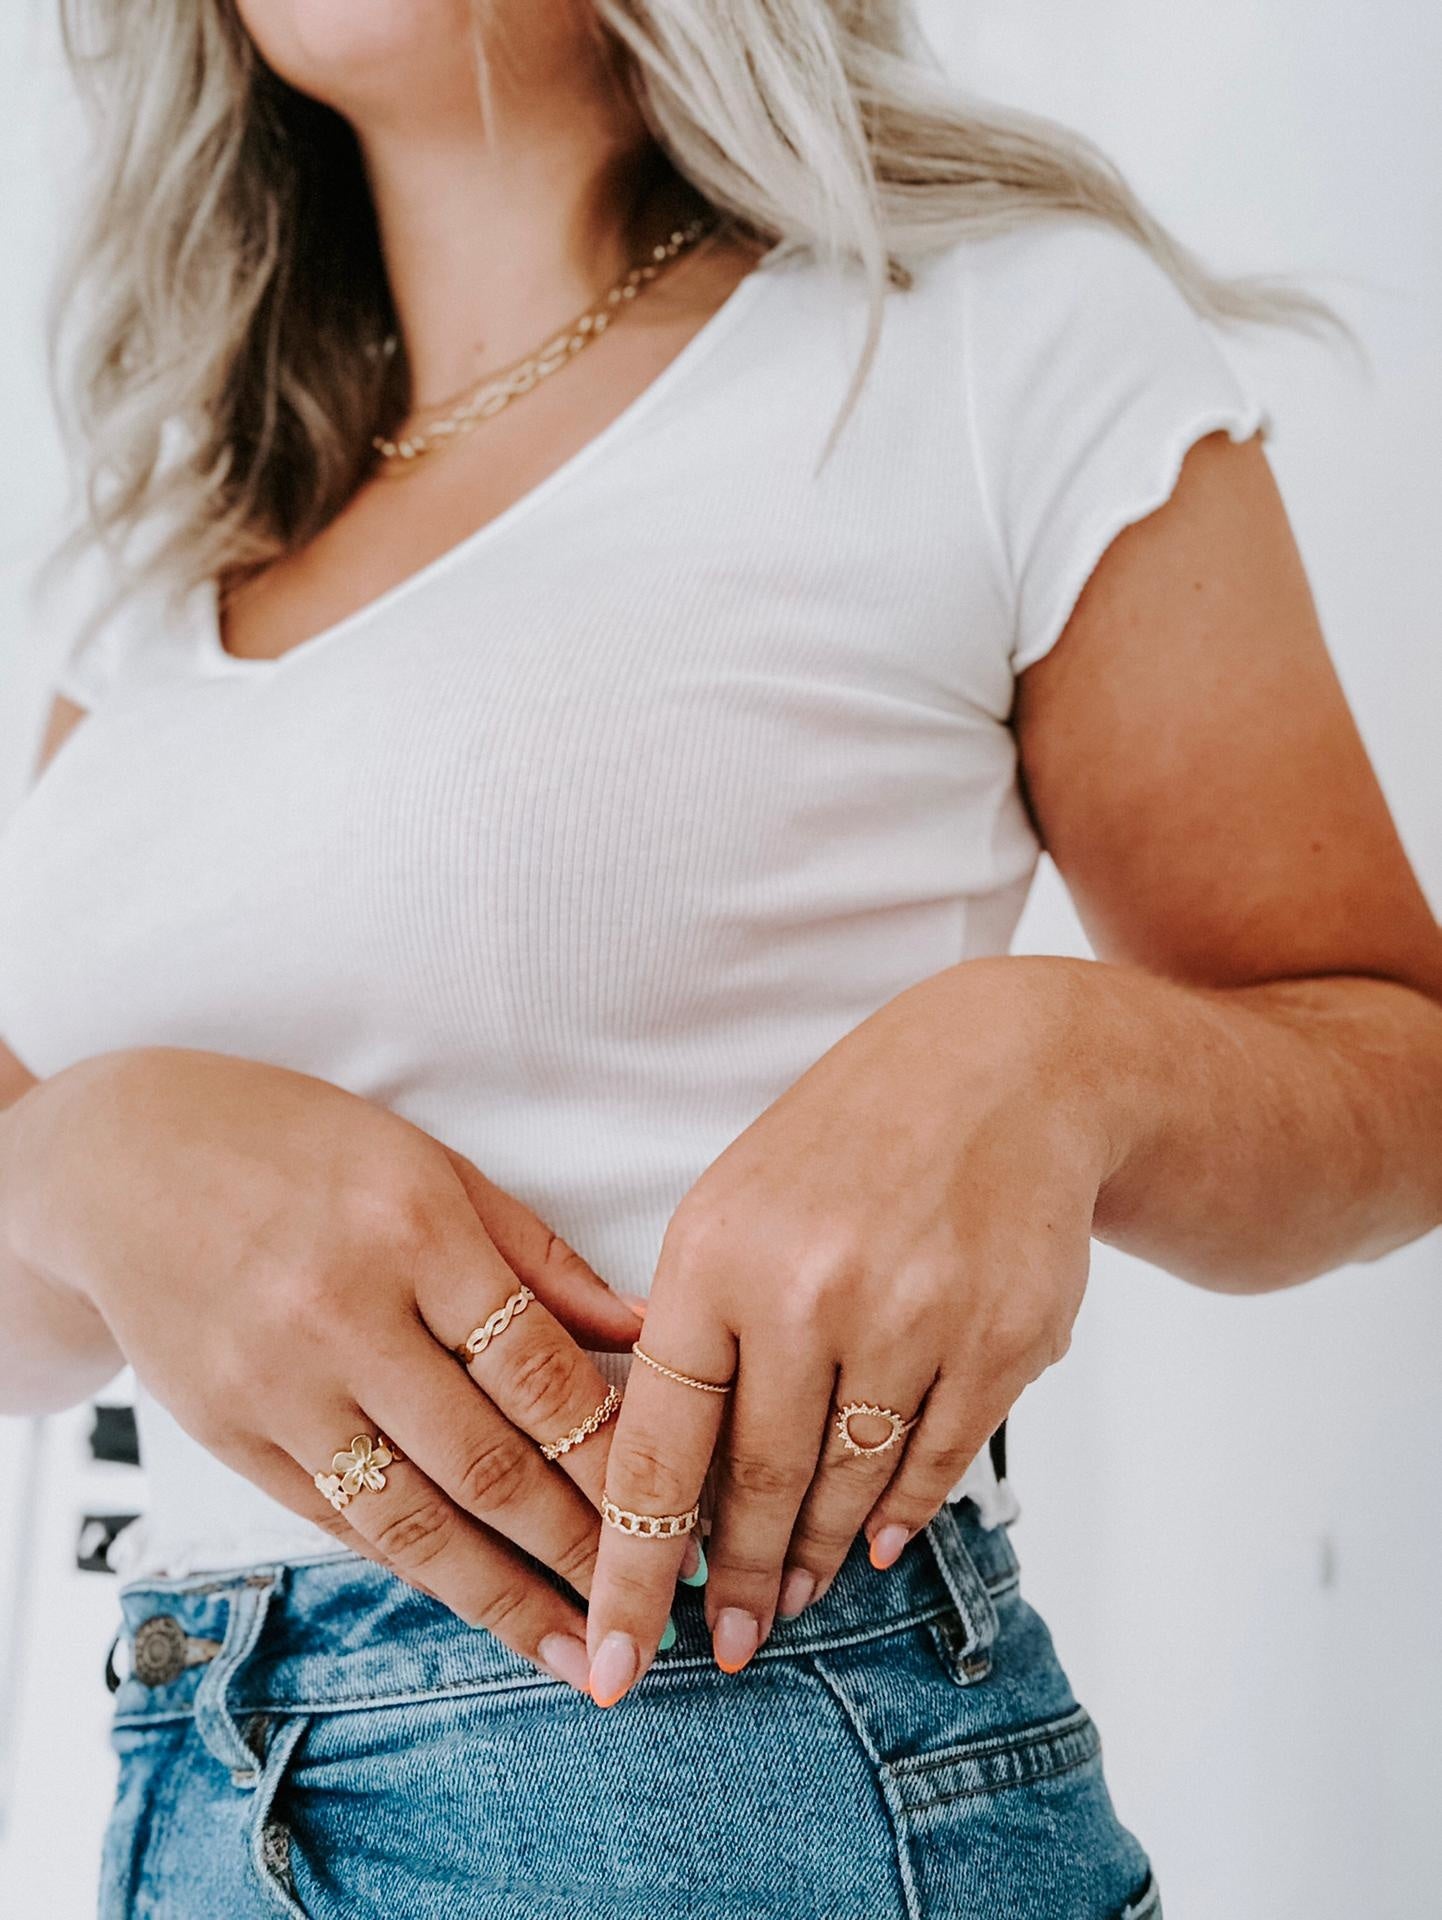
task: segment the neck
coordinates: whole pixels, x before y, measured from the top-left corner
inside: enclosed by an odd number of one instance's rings
[[[623,117],[609,89],[592,87],[558,92],[552,87],[542,95],[511,90],[496,96],[494,125],[452,119],[432,129],[396,125],[358,130],[417,411],[526,353],[623,275],[652,241],[703,204],[636,121]]]

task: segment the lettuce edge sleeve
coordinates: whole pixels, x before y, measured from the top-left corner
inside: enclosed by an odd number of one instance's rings
[[[1225,404],[1211,403],[1184,417],[1158,445],[1152,476],[1123,503],[1112,502],[1095,516],[1073,546],[1071,563],[1045,617],[1031,635],[1019,641],[1011,656],[1013,674],[1019,674],[1049,653],[1063,634],[1084,589],[1111,544],[1125,528],[1142,520],[1168,502],[1175,491],[1187,453],[1201,438],[1224,428],[1233,444],[1242,444],[1260,432],[1265,440],[1274,432],[1272,415],[1260,398],[1246,395]]]

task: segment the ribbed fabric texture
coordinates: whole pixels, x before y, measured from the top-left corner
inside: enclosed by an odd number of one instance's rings
[[[106,1048],[155,1043],[222,1049],[315,1073],[388,1106],[466,1154],[532,1206],[621,1290],[648,1291],[667,1220],[706,1166],[832,1044],[912,982],[1008,945],[1039,851],[1019,796],[1010,715],[1016,667],[1044,653],[1111,534],[1167,497],[1187,444],[1220,425],[1239,438],[1262,422],[1211,337],[1164,274],[1131,242],[1094,224],[1059,220],[949,248],[887,299],[879,357],[828,466],[814,470],[865,332],[861,276],[804,258],[771,259],[743,283],[651,387],[578,454],[489,525],[365,609],[272,662],[235,661],[221,650],[207,592],[184,621],[163,626],[143,604],[66,662],[61,684],[93,709],[0,838],[0,1034],[41,1075]],[[147,1397],[141,1409],[152,1509],[120,1558],[137,1575],[328,1551],[329,1541],[214,1460]],[[1013,1511],[983,1452],[963,1483],[992,1521]],[[605,1376],[623,1380],[632,1357],[600,1355]]]

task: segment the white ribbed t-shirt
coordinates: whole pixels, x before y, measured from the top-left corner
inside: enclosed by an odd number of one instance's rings
[[[646,1293],[669,1216],[705,1167],[832,1044],[907,986],[969,957],[1006,951],[1038,857],[1008,724],[1015,675],[1055,643],[1093,566],[1116,533],[1168,498],[1189,445],[1216,428],[1241,441],[1269,424],[1173,281],[1129,238],[1092,220],[1053,215],[1008,233],[954,243],[887,296],[878,359],[828,464],[815,470],[864,335],[861,273],[774,248],[642,394],[576,454],[492,521],[391,591],[273,661],[237,660],[221,648],[210,587],[169,621],[142,597],[67,659],[58,684],[89,709],[0,836],[0,1037],[41,1077],[100,1050],[155,1043],[227,1051],[321,1076],[392,1109],[464,1153],[527,1203],[619,1289]],[[150,1508],[114,1556],[130,1579],[335,1553],[334,1542],[216,1461],[143,1391],[139,1411]],[[984,1450],[960,1482],[992,1525],[1017,1511]],[[599,1354],[604,1375],[623,1382],[632,1356]]]

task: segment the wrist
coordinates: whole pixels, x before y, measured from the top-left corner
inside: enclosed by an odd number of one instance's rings
[[[84,1060],[32,1085],[0,1115],[0,1246],[25,1269],[57,1291],[95,1305],[80,1277],[85,1262],[78,1257],[77,1239],[81,1223],[80,1196],[66,1170],[66,1154],[75,1150],[80,1128],[80,1101],[89,1096],[116,1056],[106,1055]]]
[[[1095,960],[1063,956],[1017,955],[962,962],[942,976],[952,1000],[950,1028],[962,1042],[959,1069],[973,1085],[979,1066],[1035,1111],[1053,1148],[1059,1127],[1071,1159],[1103,1210],[1130,1184],[1161,1136],[1168,1074],[1176,1071],[1180,1042],[1176,1002],[1186,989],[1135,969]]]

